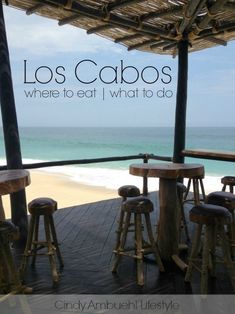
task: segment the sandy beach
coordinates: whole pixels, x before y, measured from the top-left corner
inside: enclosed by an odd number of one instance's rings
[[[89,203],[102,200],[118,197],[116,190],[107,189],[102,187],[98,187],[89,185],[80,184],[74,181],[70,180],[70,178],[64,175],[53,173],[46,173],[42,171],[30,170],[31,180],[31,184],[26,188],[26,192],[27,202],[29,202],[33,199],[39,197],[50,197],[54,199],[58,202],[58,208],[63,208],[81,204]],[[2,197],[6,218],[11,218],[9,195],[7,195]]]

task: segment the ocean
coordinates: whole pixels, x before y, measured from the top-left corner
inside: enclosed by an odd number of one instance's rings
[[[143,128],[109,128],[96,128],[88,127],[80,128],[36,127],[24,127],[20,129],[21,146],[23,161],[25,163],[30,163],[42,161],[52,161],[91,158],[131,155],[142,153],[152,153],[157,155],[172,156],[173,152],[173,139],[174,129],[169,127]],[[122,184],[132,183],[136,184],[137,180],[141,186],[140,178],[129,175],[128,170],[128,164],[141,161],[124,161],[100,163],[78,166],[70,166],[43,168],[39,171],[62,174],[74,181],[81,183],[115,189]],[[219,128],[191,127],[187,129],[186,148],[209,149],[233,151],[235,146],[235,127]],[[192,158],[186,158],[186,162],[200,163],[204,164],[206,175],[209,178],[208,185],[216,184],[219,189],[220,178],[225,175],[235,175],[235,164],[231,162],[226,162],[207,160],[203,160]],[[0,163],[5,165],[5,154],[2,130],[1,128],[0,135]],[[156,179],[152,184],[154,189],[156,185]]]

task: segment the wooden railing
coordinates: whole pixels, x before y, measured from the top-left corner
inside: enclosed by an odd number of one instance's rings
[[[182,151],[182,155],[186,157],[190,157],[197,158],[215,160],[224,161],[235,162],[235,152],[227,151],[208,150],[204,149],[192,149],[188,150],[184,150]]]
[[[141,153],[137,155],[120,156],[99,158],[85,159],[69,160],[55,161],[41,162],[37,163],[23,164],[21,168],[29,170],[31,169],[35,169],[49,167],[57,166],[78,165],[97,163],[120,161],[133,160],[142,159],[144,163],[148,163],[150,159],[170,162],[174,159],[172,157],[155,155],[153,154],[143,153],[145,154]],[[143,194],[146,195],[148,194],[148,185],[147,178],[143,177]],[[6,170],[8,166],[0,166],[0,171],[2,170]]]

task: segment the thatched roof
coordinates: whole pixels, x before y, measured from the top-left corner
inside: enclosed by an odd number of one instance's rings
[[[83,0],[79,1],[65,0],[48,0],[44,1],[14,0],[8,0],[9,5],[16,8],[24,10],[28,14],[36,14],[53,19],[57,20],[60,26],[68,24],[87,30],[88,34],[94,33],[124,45],[128,47],[128,50],[136,49],[156,53],[177,55],[177,43],[183,38],[188,38],[190,43],[189,51],[195,51],[219,45],[226,45],[227,41],[235,39],[235,0],[157,0],[103,0],[99,1],[93,0]]]

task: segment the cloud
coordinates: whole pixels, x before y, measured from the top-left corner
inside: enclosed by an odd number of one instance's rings
[[[85,53],[94,53],[108,51],[114,53],[121,53],[121,47],[108,40],[96,35],[90,35],[88,36],[84,30],[71,26],[67,25],[60,27],[55,20],[51,20],[34,15],[28,16],[22,11],[6,7],[5,8],[5,17],[7,29],[7,34],[10,48],[19,51],[23,51],[25,55],[27,53],[38,56],[47,55],[53,55],[56,53],[80,52]]]

